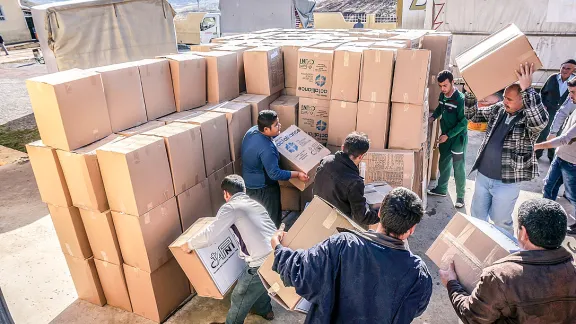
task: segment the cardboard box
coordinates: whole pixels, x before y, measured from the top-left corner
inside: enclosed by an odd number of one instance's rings
[[[59,207],[51,205],[48,205],[48,207],[54,227],[56,231],[61,248],[64,253],[77,258],[86,259],[92,257],[93,254],[89,242],[78,208],[74,207]]]
[[[216,51],[235,52],[237,55],[238,74],[239,78],[239,92],[245,92],[246,90],[245,70],[244,67],[244,52],[251,48],[246,46],[222,45],[223,46],[218,46],[213,49]]]
[[[301,193],[300,206],[300,210],[304,210],[306,207],[306,205],[310,203],[314,197],[313,192],[313,186],[309,186],[307,189],[302,192]]]
[[[221,46],[222,44],[213,43],[210,43],[206,44],[202,44],[194,45],[190,45],[190,51],[195,52],[208,52],[212,51],[215,47]]]
[[[205,104],[207,100],[206,79],[206,59],[200,56],[184,54],[162,56],[169,61],[176,107],[177,112],[183,111],[199,107]]]
[[[368,152],[362,162],[366,163],[366,171],[364,180],[366,184],[377,182],[386,182],[393,187],[404,187],[409,189],[413,188],[415,182],[416,164],[415,152],[404,150],[383,150],[379,152]]]
[[[227,165],[227,164],[231,162],[231,157],[228,133],[228,123],[227,118],[224,114],[210,111],[206,112],[203,111],[196,115],[191,115],[176,121],[180,122],[200,125],[202,142],[204,152],[204,156],[206,175],[208,176]]]
[[[303,192],[307,187],[313,183],[317,166],[324,157],[330,154],[330,151],[312,137],[302,130],[295,126],[291,126],[274,139],[275,146],[276,145],[281,156],[281,163],[287,170],[299,171],[307,173],[310,178],[307,182],[303,182],[296,178],[289,179],[289,182]]]
[[[208,177],[208,181],[210,193],[210,199],[212,206],[212,211],[215,216],[219,209],[225,202],[221,188],[221,182],[225,177],[234,173],[233,165],[230,163],[223,168],[215,172]]]
[[[45,144],[54,148],[70,151],[86,145],[110,135],[112,132],[108,110],[101,77],[98,73],[74,69],[66,71],[50,74],[26,80],[28,92],[41,138]]]
[[[115,132],[139,125],[147,122],[147,118],[146,111],[138,66],[132,62],[100,67],[88,70],[100,74],[105,95],[112,131]]]
[[[287,96],[283,95],[270,104],[270,109],[275,111],[278,115],[281,124],[283,128],[286,128],[293,125],[297,126],[298,120],[299,98],[295,96]]]
[[[242,159],[239,159],[233,162],[233,168],[234,174],[236,174],[242,176],[243,172],[242,171]]]
[[[280,91],[284,88],[284,83],[283,60],[281,49],[278,47],[260,47],[247,50],[244,53],[244,62],[246,82],[246,88],[247,92],[252,94],[271,95]]]
[[[400,34],[389,38],[389,40],[394,41],[401,41],[406,43],[407,47],[412,49],[416,49],[420,48],[422,38],[427,34],[428,34],[428,31],[424,30],[410,30],[409,32],[403,33]]]
[[[97,156],[109,204],[111,210],[133,215],[142,215],[174,196],[174,191],[168,159],[163,139],[151,136],[136,135],[97,149]]]
[[[542,64],[528,39],[514,23],[509,25],[488,37],[455,58],[455,61],[462,76],[469,87],[478,99],[482,99],[502,89],[518,80],[515,71],[519,70],[519,65],[528,62],[528,64],[534,64],[534,71],[541,68]]]
[[[146,59],[137,62],[140,73],[142,87],[148,120],[152,120],[169,114],[176,111],[175,99],[169,62],[165,59]]]
[[[286,45],[282,45],[282,49],[284,66],[284,75],[285,79],[284,84],[286,88],[291,88],[295,89],[297,86],[297,75],[299,63],[298,56],[298,51],[301,47],[310,46],[319,42],[312,40],[303,41],[302,39],[297,41],[293,41]],[[289,95],[295,95],[294,93]]]
[[[392,102],[401,103],[406,103],[416,105],[422,105],[427,98],[425,98],[428,86],[428,81],[430,61],[430,50],[398,50],[397,53],[391,98]]]
[[[118,141],[123,139],[123,136],[113,134],[105,138],[92,144],[71,152],[65,151],[57,150],[57,154],[69,189],[73,205],[77,207],[94,210],[102,212],[109,209],[108,201],[104,187],[96,153],[97,149],[109,143]]]
[[[188,189],[205,180],[206,176],[203,151],[201,130],[199,125],[179,123],[172,123],[142,134],[163,138],[165,143],[169,161],[175,195],[178,195]]]
[[[429,81],[433,81],[433,84],[429,84],[429,92],[428,99],[429,113],[433,113],[435,109],[437,109],[439,105],[439,99],[441,92],[441,91],[436,81],[436,77],[431,76]]]
[[[439,148],[435,147],[432,154],[430,168],[430,180],[437,180],[439,176],[438,170],[439,162]]]
[[[180,246],[193,239],[195,235],[213,223],[214,217],[207,217],[198,220],[185,232],[173,242],[170,246],[171,251],[193,286],[199,296],[219,299],[223,299],[247,266],[246,262],[239,257],[240,247],[233,233],[230,229],[224,231],[210,246],[192,251],[191,253],[187,253],[181,250]]]
[[[42,201],[57,206],[72,206],[72,200],[56,150],[47,146],[41,141],[37,141],[26,145],[26,148]]]
[[[144,215],[136,216],[119,213],[113,211],[112,215],[118,238],[119,244],[125,264],[151,273],[170,260],[171,256],[167,246],[182,233],[176,198],[174,197]]]
[[[341,46],[345,43],[343,42],[323,42],[316,44],[309,47],[309,48],[313,49],[326,50],[334,50]]]
[[[310,204],[303,212],[283,238],[282,245],[294,250],[301,249],[307,249],[321,242],[330,236],[338,233],[337,228],[342,228],[353,229],[358,228],[353,222],[327,203],[318,197],[314,197]],[[286,309],[293,310],[297,308],[302,299],[295,291],[294,287],[286,287],[284,286],[279,274],[272,270],[272,265],[274,261],[274,255],[272,252],[258,271],[264,285],[273,299]]]
[[[392,86],[392,81],[396,51],[391,49],[382,49],[376,48],[374,49],[367,49],[363,51],[362,69],[360,81],[360,88],[359,101],[387,103],[390,101]]]
[[[458,280],[467,292],[471,293],[478,282],[484,268],[490,266],[496,261],[520,249],[509,237],[501,232],[493,225],[487,222],[460,213],[456,213],[425,254],[440,268],[443,269],[447,268],[449,260],[454,260],[455,266],[455,270],[458,276]]]
[[[162,322],[190,296],[190,287],[186,277],[176,260],[172,259],[152,273],[124,264],[124,272],[133,310],[134,313],[158,323]]]
[[[298,53],[299,61],[297,85],[297,96],[301,97],[323,99],[331,99],[333,60],[334,51],[328,50],[305,48],[301,48]]]
[[[333,74],[331,93],[331,99],[352,102],[357,102],[359,93],[360,72],[362,67],[362,62],[363,48],[343,46],[334,51]]]
[[[209,52],[193,52],[190,54],[195,54],[203,57],[206,59],[207,67],[207,96],[209,103],[217,103],[232,99],[239,96],[239,78],[238,71],[237,54],[230,52],[213,51]]]
[[[281,197],[281,204],[282,210],[295,211],[301,211],[301,191],[294,187],[290,186],[286,186],[280,185]]]
[[[299,103],[298,126],[319,142],[322,144],[326,144],[328,140],[329,121],[330,101],[328,100],[324,100],[305,98],[300,97]]]
[[[358,109],[356,131],[366,134],[370,140],[370,151],[376,151],[387,148],[390,113],[390,104],[388,103],[358,101]]]
[[[382,41],[376,42],[371,45],[370,44],[370,48],[378,48],[399,49],[408,49],[409,47],[406,41],[398,40],[385,40],[387,41]]]
[[[132,307],[126,283],[123,266],[122,264],[115,264],[100,260],[94,259],[95,264],[102,288],[104,294],[108,305],[130,312],[132,312]]]
[[[330,144],[326,145],[326,146],[329,150],[332,153],[330,154],[335,154],[336,152],[341,150],[341,144],[340,146],[336,145],[328,145]]]
[[[368,205],[372,208],[380,208],[385,196],[394,188],[385,182],[373,182],[373,183],[365,185],[364,196]]]
[[[388,147],[392,149],[419,150],[425,147],[428,139],[428,125],[429,111],[426,101],[424,105],[415,105],[403,103],[397,103],[393,102],[391,107],[389,136]],[[410,130],[408,133],[406,130]]]
[[[335,100],[331,100],[330,103],[329,125],[331,125],[328,130],[328,144],[337,146],[343,144],[345,139],[348,135],[356,130],[356,119],[358,111],[358,104],[344,101]]]
[[[246,133],[252,126],[252,110],[251,105],[247,103],[228,102],[223,105],[206,109],[205,110],[225,114],[228,122],[228,135],[232,162],[241,158],[241,147],[243,138]]]
[[[449,69],[452,45],[452,34],[448,32],[437,32],[424,35],[421,42],[421,48],[431,50],[430,72],[430,76],[435,78],[438,73],[443,70]]]
[[[110,211],[100,212],[90,210],[80,209],[79,211],[93,255],[95,259],[102,260],[117,265],[121,265],[123,261],[111,213]]]
[[[282,95],[292,96],[296,96],[296,88],[284,88],[282,92],[281,91]]]
[[[197,220],[202,217],[211,217],[216,215],[212,208],[209,185],[208,180],[207,179],[177,196],[178,207],[180,216],[181,224],[183,231],[187,229]]]
[[[249,103],[252,108],[252,125],[257,125],[257,120],[259,112],[270,109],[270,104],[280,96],[280,92],[279,92],[269,96],[245,94],[234,99],[231,101],[236,102]]]
[[[103,306],[106,304],[106,300],[98,275],[94,260],[93,258],[86,259],[73,257],[65,253],[64,255],[78,296],[78,298],[99,306]]]
[[[165,125],[165,122],[161,121],[157,121],[153,120],[139,126],[117,132],[115,133],[126,137],[130,137],[136,135],[155,129],[161,127]]]

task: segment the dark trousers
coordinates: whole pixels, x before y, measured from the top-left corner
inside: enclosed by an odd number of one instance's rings
[[[551,126],[553,122],[555,116],[558,110],[556,109],[548,109],[549,115],[549,119],[547,125],[543,131],[540,134],[537,140],[537,143],[545,142],[550,132]],[[552,161],[554,157],[555,153],[555,149],[551,148],[553,149],[547,149],[547,156],[550,161]],[[538,159],[543,155],[544,151],[545,150],[536,150],[536,158]]]
[[[544,180],[543,197],[552,200],[556,200],[560,186],[564,183],[566,199],[576,208],[576,165],[563,160],[556,156],[553,160],[552,163]]]
[[[282,221],[282,212],[281,201],[280,188],[279,184],[275,184],[259,189],[247,189],[247,195],[258,202],[263,205],[268,212],[271,219],[273,221],[277,228],[279,228]]]
[[[254,313],[261,316],[265,316],[272,311],[271,300],[257,272],[258,267],[250,268],[249,266],[240,277],[231,295],[231,306],[226,319],[226,324],[242,324],[247,316],[251,309],[253,309]]]

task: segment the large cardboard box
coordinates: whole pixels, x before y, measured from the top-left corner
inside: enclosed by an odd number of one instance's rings
[[[246,90],[245,67],[244,69],[244,52],[251,48],[246,46],[222,45],[222,46],[213,47],[215,51],[234,52],[237,54],[238,75],[239,77],[239,92],[245,92]]]
[[[115,132],[139,125],[147,122],[146,110],[138,66],[132,62],[127,63],[117,64],[90,69],[92,71],[100,74],[105,95],[112,131]]]
[[[358,109],[358,104],[350,102],[335,100],[331,100],[330,104],[329,125],[331,125],[328,130],[328,144],[337,146],[343,144],[346,137],[348,135],[356,130],[356,126]]]
[[[126,137],[130,137],[136,135],[155,129],[161,127],[165,125],[165,122],[158,120],[153,120],[141,125],[135,127],[120,131],[116,132],[116,134],[121,135]]]
[[[234,174],[236,174],[242,176],[243,172],[242,171],[242,159],[239,159],[233,162],[233,168]]]
[[[323,50],[334,50],[343,45],[344,43],[341,41],[336,41],[332,42],[328,41],[329,42],[323,42],[310,46],[310,49],[318,50],[316,49]]]
[[[282,49],[284,66],[284,74],[285,80],[284,84],[286,88],[297,88],[297,75],[299,63],[298,56],[298,51],[301,47],[306,46],[310,46],[318,43],[318,41],[312,40],[300,40],[296,41],[292,41],[287,44],[282,45]]]
[[[73,257],[65,253],[64,255],[79,299],[84,300],[99,306],[104,306],[106,303],[106,299],[100,282],[95,263],[93,258],[86,259]]]
[[[57,154],[69,189],[73,205],[77,207],[94,210],[102,212],[109,209],[108,201],[104,187],[96,153],[97,149],[109,143],[115,142],[123,139],[123,136],[113,134],[105,138],[92,144],[70,152],[67,151],[57,150]]]
[[[359,101],[387,103],[390,101],[392,86],[392,81],[396,51],[392,49],[382,49],[376,48],[374,49],[367,49],[363,51],[362,70],[360,80],[360,88]]]
[[[112,215],[118,238],[119,244],[125,264],[141,269],[148,272],[152,272],[170,260],[171,256],[167,246],[182,233],[176,198],[174,197],[145,214],[138,216],[129,215],[112,211]]]
[[[404,33],[400,33],[399,35],[393,36],[388,39],[391,41],[400,41],[405,42],[408,48],[416,49],[420,48],[422,38],[429,32],[425,30],[411,30]]]
[[[41,141],[37,141],[26,145],[26,148],[42,201],[57,206],[72,206],[72,200],[56,150],[47,146]]]
[[[232,162],[241,158],[241,147],[243,138],[246,133],[252,126],[252,109],[250,104],[238,102],[228,102],[224,104],[216,107],[206,108],[206,111],[210,111],[225,114],[228,122],[228,135]]]
[[[221,188],[221,182],[225,177],[229,175],[234,174],[233,164],[231,163],[221,169],[215,172],[208,177],[208,182],[210,193],[210,199],[212,206],[212,211],[215,216],[219,209],[225,202]]]
[[[183,111],[199,107],[205,104],[207,100],[206,81],[206,59],[200,56],[184,54],[162,56],[169,61],[176,107],[177,112]]]
[[[438,173],[439,167],[439,148],[435,147],[432,154],[430,168],[430,180],[437,180],[439,175]]]
[[[151,136],[136,135],[117,142],[111,143],[97,150],[97,156],[109,204],[111,210],[133,215],[142,215],[174,196],[174,190],[164,139]]]
[[[51,217],[61,248],[64,253],[77,258],[86,259],[92,257],[93,254],[89,242],[78,208],[74,207],[59,207],[51,205],[48,205],[48,207]]]
[[[516,71],[518,70],[520,65],[525,63],[534,64],[535,71],[541,68],[542,64],[528,39],[515,24],[510,24],[459,55],[455,60],[461,75],[464,79],[469,87],[478,99],[482,99],[496,92],[517,81]]]
[[[452,45],[452,34],[448,32],[436,32],[424,35],[421,42],[421,48],[426,49],[431,51],[430,72],[430,76],[435,78],[438,73],[449,68]]]
[[[318,197],[314,197],[308,206],[285,235],[281,244],[294,250],[301,249],[307,249],[321,242],[332,235],[338,233],[337,228],[342,228],[353,229],[358,228],[353,222],[327,203]],[[278,273],[272,270],[272,266],[274,261],[274,255],[272,252],[258,271],[264,285],[273,299],[286,309],[292,310],[297,309],[302,301],[301,297],[297,295],[293,287],[285,287]]]
[[[381,150],[387,148],[388,134],[390,114],[390,104],[388,103],[358,101],[358,109],[356,131],[366,134],[370,140],[370,151]]]
[[[152,120],[169,114],[176,111],[176,107],[170,67],[168,60],[164,59],[146,59],[136,62],[139,68],[142,87],[148,120]]]
[[[270,109],[270,104],[279,97],[281,93],[279,92],[269,96],[261,95],[244,94],[232,100],[234,102],[238,102],[249,103],[252,108],[252,125],[257,125],[257,120],[259,112]]]
[[[393,188],[392,186],[385,182],[373,182],[365,186],[364,195],[367,204],[372,208],[379,208],[381,205],[385,197]]]
[[[308,48],[301,48],[298,52],[299,61],[297,85],[297,96],[301,97],[323,99],[330,99],[331,97],[333,62],[333,56],[334,52],[331,50],[327,50]]]
[[[331,93],[331,99],[352,102],[357,102],[359,93],[360,73],[362,66],[362,60],[363,48],[347,46],[343,46],[334,51],[333,74]]]
[[[115,264],[100,260],[94,259],[95,264],[102,288],[104,294],[108,305],[130,312],[132,312],[132,308],[125,278],[123,266],[122,264]]]
[[[132,307],[134,313],[158,323],[162,322],[190,296],[190,286],[184,273],[174,258],[166,263],[152,273],[124,264],[124,271]]]
[[[287,170],[300,171],[306,173],[310,178],[307,182],[303,182],[296,178],[289,179],[289,182],[303,192],[307,187],[313,183],[317,166],[324,157],[330,154],[329,150],[302,130],[295,126],[291,126],[274,139],[275,146],[276,145],[281,156],[281,163]]]
[[[163,138],[166,146],[171,172],[175,195],[177,195],[192,187],[206,179],[201,130],[199,125],[179,123],[172,123],[142,134]]]
[[[329,121],[330,101],[317,99],[305,98],[301,97],[299,101],[298,126],[321,144],[326,144],[328,140]]]
[[[75,69],[37,77],[26,81],[28,92],[41,138],[45,144],[54,148],[70,151],[104,138],[112,133],[109,115],[101,77],[98,73]]]
[[[467,292],[471,293],[478,282],[484,268],[490,266],[496,261],[520,249],[509,237],[501,232],[493,225],[487,222],[460,213],[456,213],[425,254],[440,268],[446,269],[450,261],[454,260],[455,266],[455,270],[458,276],[458,280]]]
[[[278,117],[283,128],[286,128],[293,125],[297,126],[298,120],[299,98],[294,96],[283,95],[270,104],[270,109],[275,111],[278,115]]]
[[[121,265],[123,261],[112,216],[110,211],[100,212],[90,210],[80,209],[80,214],[94,258],[108,262],[117,265]]]
[[[187,230],[170,245],[170,249],[176,259],[190,281],[199,296],[219,299],[223,299],[243,272],[247,265],[245,261],[239,258],[240,247],[233,233],[230,229],[225,229],[212,244],[206,247],[195,250],[188,254],[179,247],[190,240],[194,240],[195,235],[206,228],[212,225],[214,217],[206,217],[198,220]]]
[[[407,43],[407,42],[400,40],[387,40],[383,41],[375,42],[374,44],[370,45],[370,48],[379,48],[398,49],[408,49],[409,47]]]
[[[282,93],[282,95],[292,96],[296,96],[296,88],[284,88],[281,93]]]
[[[391,107],[390,122],[390,127],[388,147],[393,149],[419,150],[425,147],[428,139],[428,123],[429,111],[426,100],[423,105],[415,105],[403,103],[397,103],[393,102]],[[406,132],[407,129],[412,131]]]
[[[215,216],[215,211],[212,210],[212,206],[208,178],[200,183],[177,196],[178,205],[181,223],[183,231],[187,229],[197,220],[202,217],[210,217]]]
[[[397,50],[396,62],[395,66],[391,99],[392,102],[401,103],[406,103],[416,105],[422,105],[427,98],[425,96],[427,91],[428,83],[430,60],[430,50]]]
[[[368,152],[363,160],[366,164],[365,183],[381,182],[383,181],[394,187],[404,187],[410,189],[414,187],[416,170],[416,163],[415,152],[404,150],[383,150],[378,152]]]
[[[246,88],[247,92],[252,94],[271,95],[280,91],[284,88],[284,83],[283,60],[281,49],[278,47],[260,47],[247,50],[244,53],[244,62],[246,82]]]
[[[288,186],[280,185],[281,197],[281,204],[282,210],[295,211],[301,211],[301,191],[296,188],[292,186]]]
[[[227,165],[231,160],[230,148],[228,134],[228,122],[225,114],[209,111],[206,112],[202,111],[198,113],[178,120],[176,121],[180,122],[200,125],[206,173],[208,176]]]
[[[209,103],[218,103],[238,97],[239,93],[239,82],[237,57],[237,53],[216,51],[212,51],[210,52],[192,52],[192,53],[203,57],[206,59],[207,67],[207,97]]]

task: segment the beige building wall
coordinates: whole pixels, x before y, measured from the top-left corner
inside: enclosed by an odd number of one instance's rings
[[[4,20],[0,20],[0,34],[3,38],[5,43],[10,43],[15,42],[26,41],[31,39],[30,33],[25,20],[24,15],[20,7],[18,0],[0,0],[0,8],[3,14]]]

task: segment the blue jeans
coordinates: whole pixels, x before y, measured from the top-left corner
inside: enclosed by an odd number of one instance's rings
[[[252,308],[256,314],[264,316],[272,311],[271,300],[257,272],[258,267],[251,268],[247,267],[243,274],[239,278],[231,296],[231,306],[226,319],[226,324],[243,324],[243,322]]]
[[[576,165],[568,162],[556,156],[553,160],[544,181],[543,197],[552,200],[556,200],[560,186],[564,183],[566,197],[576,209]]]
[[[512,216],[515,204],[520,193],[520,189],[518,183],[504,183],[500,180],[496,180],[489,178],[478,172],[475,185],[475,191],[472,200],[471,211],[472,217],[478,218],[486,221],[490,220],[504,233],[508,235],[513,235],[513,220]]]

